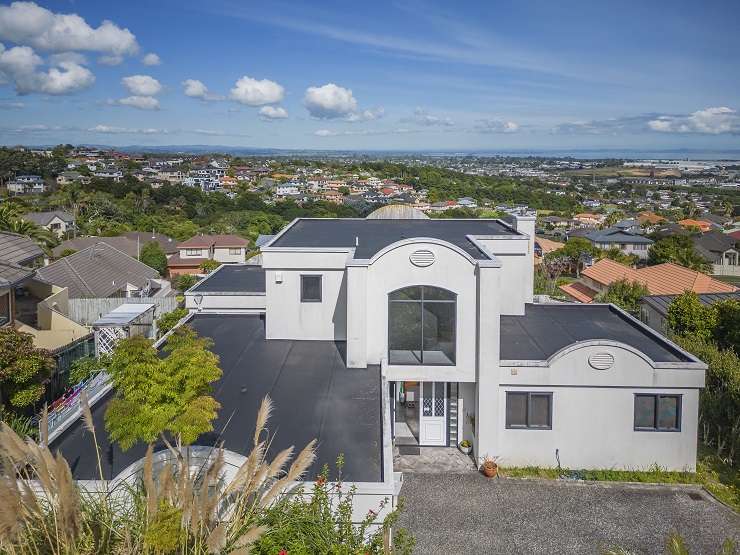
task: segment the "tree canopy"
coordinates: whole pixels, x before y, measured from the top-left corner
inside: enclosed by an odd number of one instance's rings
[[[209,350],[211,340],[198,337],[191,328],[184,326],[171,335],[160,353],[153,348],[151,340],[138,336],[122,340],[114,350],[108,367],[116,392],[108,407],[105,416],[106,427],[112,439],[120,444],[123,449],[128,449],[138,441],[151,443],[159,438],[172,450],[172,445],[169,438],[175,438],[177,444],[191,444],[199,435],[213,430],[213,422],[221,405],[211,396],[211,384],[222,376],[218,357]]]
[[[711,264],[699,254],[695,250],[690,236],[684,235],[674,235],[659,240],[650,246],[648,253],[648,264],[652,265],[670,262],[684,266],[693,270],[708,273],[711,268]]]
[[[143,263],[158,271],[160,275],[164,276],[167,268],[167,257],[160,245],[156,241],[152,241],[145,244],[141,249],[139,256],[139,260]]]
[[[649,292],[645,285],[639,282],[632,282],[625,279],[615,281],[611,284],[606,292],[601,294],[596,297],[597,302],[613,303],[633,315],[638,315],[640,310],[639,302],[642,297],[649,294]]]
[[[33,344],[33,335],[26,333],[20,332],[11,327],[2,327],[0,331],[0,401],[17,409],[30,406],[39,401],[43,395],[45,390],[44,382],[50,377],[55,365],[54,360],[47,350],[35,348]]]

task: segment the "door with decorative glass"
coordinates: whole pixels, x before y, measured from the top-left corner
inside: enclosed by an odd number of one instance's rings
[[[421,401],[419,404],[420,415],[419,444],[430,446],[443,446],[447,445],[447,407],[446,382],[421,382]]]

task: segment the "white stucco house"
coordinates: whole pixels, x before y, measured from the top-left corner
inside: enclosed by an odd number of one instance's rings
[[[261,265],[231,264],[222,266],[185,293],[191,327],[213,339],[224,373],[214,393],[222,408],[216,428],[230,453],[243,457],[244,437],[250,432],[259,399],[268,392],[275,402],[276,448],[319,438],[318,464],[331,463],[338,453],[346,455],[345,478],[370,498],[397,492],[400,478],[393,468],[393,445],[410,453],[431,446],[456,446],[463,438],[472,441],[474,458],[499,457],[503,466],[531,465],[574,468],[647,468],[655,464],[670,470],[695,470],[699,390],[704,386],[705,364],[613,305],[533,304],[534,215],[515,215],[513,223],[482,219],[296,219],[261,248]],[[82,425],[76,423],[51,443],[66,453],[86,448]],[[146,450],[144,445],[123,453],[111,447],[110,470],[112,477],[129,468]],[[94,473],[94,456],[75,471]],[[104,397],[94,412],[102,419]],[[200,445],[214,445],[210,435]]]

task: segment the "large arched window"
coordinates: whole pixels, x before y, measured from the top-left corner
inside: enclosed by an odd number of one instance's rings
[[[388,359],[390,364],[407,365],[455,365],[456,294],[444,289],[428,286],[412,286],[395,291],[389,294],[388,316],[389,320]]]

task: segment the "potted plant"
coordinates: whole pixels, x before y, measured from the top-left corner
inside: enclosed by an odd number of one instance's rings
[[[481,470],[484,475],[489,478],[492,478],[496,476],[498,471],[497,458],[486,455],[484,458],[483,464],[481,466]]]
[[[459,444],[459,448],[464,454],[468,455],[471,453],[472,449],[472,445],[470,441],[466,439],[463,439]]]

